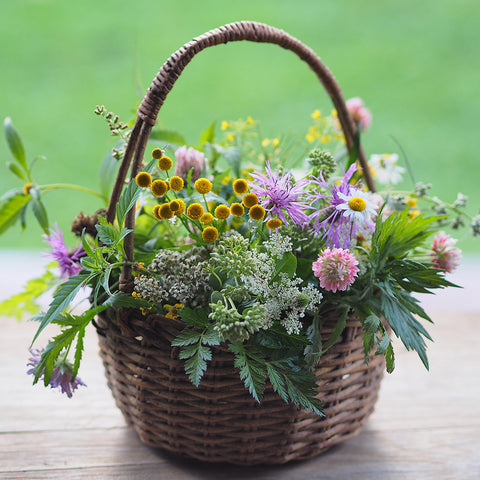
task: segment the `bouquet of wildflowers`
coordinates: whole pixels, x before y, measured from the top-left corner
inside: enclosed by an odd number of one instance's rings
[[[79,215],[71,228],[79,237],[78,245],[68,248],[58,227],[51,228],[42,197],[53,188],[34,184],[19,136],[8,119],[5,124],[7,139],[15,160],[7,165],[24,183],[23,188],[8,192],[0,201],[0,233],[18,221],[25,222],[25,211],[30,207],[43,229],[54,261],[41,278],[28,283],[23,292],[0,304],[3,313],[29,311],[38,323],[37,335],[52,323],[60,330],[43,349],[31,350],[29,373],[49,386],[58,387],[69,396],[83,382],[78,376],[86,327],[107,308],[136,308],[146,318],[155,313],[184,322],[184,329],[171,345],[179,347],[187,375],[195,386],[200,385],[215,346],[224,345],[233,355],[238,373],[252,396],[260,403],[267,380],[285,401],[321,414],[313,369],[325,352],[338,340],[350,315],[357,317],[363,329],[366,363],[372,354],[385,356],[387,372],[394,370],[393,334],[400,338],[407,349],[415,350],[427,369],[426,341],[431,339],[423,323],[432,321],[413,295],[453,285],[444,276],[459,264],[461,254],[452,237],[442,231],[470,224],[474,235],[480,234],[479,216],[473,218],[465,212],[467,200],[461,193],[451,205],[428,195],[429,185],[417,183],[408,192],[394,189],[406,171],[396,154],[371,155],[368,168],[381,189],[375,192],[366,188],[363,169],[357,164],[355,151],[348,155],[335,112],[325,117],[317,109],[312,115],[312,125],[302,138],[261,138],[258,124],[252,119],[223,122],[219,133],[213,124],[205,130],[198,146],[188,145],[180,134],[154,129],[149,154],[135,180],[124,185],[113,223],[106,220],[103,209],[91,216]],[[130,133],[129,126],[100,106],[95,113],[104,118],[119,141],[101,172],[114,171]],[[360,133],[368,128],[372,117],[358,97],[346,103]],[[125,227],[125,216],[135,208],[134,261],[128,262],[123,242],[132,231]],[[48,311],[40,313],[35,299],[51,288],[54,296]],[[327,343],[321,341],[323,321],[333,315],[338,320]],[[133,284],[122,287],[121,268],[133,271]],[[88,303],[82,310],[74,301],[81,291],[87,291]]]

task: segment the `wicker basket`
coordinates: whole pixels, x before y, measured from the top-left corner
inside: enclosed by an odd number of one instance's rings
[[[198,389],[191,384],[184,372],[184,362],[178,358],[178,347],[171,347],[171,341],[186,327],[182,322],[159,315],[143,316],[139,311],[112,308],[103,312],[97,322],[101,353],[108,381],[117,405],[139,436],[143,443],[185,456],[209,462],[226,462],[244,465],[285,463],[289,461],[310,458],[356,435],[373,410],[384,369],[384,356],[373,356],[367,366],[364,360],[363,336],[360,322],[353,317],[348,319],[346,327],[337,343],[324,355],[316,369],[319,392],[326,416],[321,417],[286,404],[267,386],[261,405],[253,400],[241,381],[233,363],[233,355],[225,348],[213,348],[213,358]],[[189,42],[171,56],[158,73],[138,110],[138,115],[113,189],[106,220],[113,221],[115,209],[131,163],[130,178],[134,178],[141,167],[146,144],[160,108],[174,83],[193,56],[206,47],[239,40],[274,43],[294,52],[315,72],[335,105],[349,151],[354,146],[355,128],[335,79],[313,51],[283,31],[256,22],[239,22],[213,30]],[[120,287],[125,293],[134,290],[131,267],[126,266],[121,273]],[[336,318],[322,319],[324,341],[329,340]],[[125,238],[126,257],[133,259],[133,233]],[[133,209],[126,215],[125,227],[133,229],[135,218]],[[364,168],[366,184],[374,190],[368,169]],[[367,166],[363,150],[359,148],[358,156],[362,166]]]

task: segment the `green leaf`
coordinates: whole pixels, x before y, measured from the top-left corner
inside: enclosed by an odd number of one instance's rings
[[[15,175],[22,180],[26,182],[28,182],[28,178],[27,177],[20,167],[15,163],[11,162],[7,162],[7,168]]]
[[[185,363],[185,371],[193,385],[197,387],[199,386],[201,379],[207,368],[207,361],[210,361],[212,357],[211,349],[198,343],[197,345],[191,345],[184,348],[180,354],[180,358],[183,359],[188,358]]]
[[[129,210],[135,206],[136,201],[137,201],[142,190],[142,188],[137,185],[134,179],[132,179],[127,186],[123,191],[119,199],[116,210],[117,221],[120,226],[123,226],[124,220],[126,215]],[[152,160],[145,168],[143,171],[150,172],[156,161],[157,160]]]
[[[231,343],[228,348],[235,354],[234,366],[239,369],[240,377],[254,399],[260,404],[265,386],[266,368],[264,361],[260,358],[245,349],[244,345],[237,343]]]
[[[24,171],[27,171],[27,165],[26,161],[24,148],[21,139],[10,118],[8,116],[4,122],[4,126],[5,134],[8,146],[11,152],[14,157],[22,167]]]
[[[31,195],[25,195],[22,190],[16,189],[8,192],[0,198],[0,234],[4,233],[9,228],[14,225],[17,220],[21,217],[22,210],[31,199]]]
[[[210,143],[210,144],[214,143],[215,139],[215,124],[216,122],[214,121],[203,131],[200,138],[199,143],[200,146],[204,144],[205,143]]]
[[[322,354],[331,348],[338,340],[340,336],[345,328],[349,310],[350,308],[346,307],[336,312],[338,319],[335,325],[333,332],[332,332],[325,348],[322,352]]]
[[[103,196],[107,198],[109,197],[112,184],[117,170],[119,165],[119,161],[114,157],[111,149],[104,157],[101,164],[99,172],[99,178],[100,190]],[[117,145],[121,147],[121,144]]]
[[[162,129],[153,129],[150,135],[150,139],[155,141],[160,142],[182,146],[187,144],[185,139],[180,133],[173,131]]]
[[[181,318],[187,325],[198,328],[203,330],[207,328],[209,325],[208,315],[204,308],[200,307],[195,309],[191,309],[184,306],[179,313]]]
[[[393,346],[392,347],[391,341],[385,352],[386,364],[386,368],[388,373],[392,373],[395,367],[395,362]]]
[[[28,281],[24,287],[22,292],[16,294],[0,303],[0,315],[15,317],[20,320],[24,312],[35,314],[39,313],[40,307],[35,302],[40,296],[55,285],[56,278],[54,274],[47,270],[41,277]]]
[[[290,401],[298,408],[303,408],[310,411],[318,415],[324,416],[321,403],[319,399],[314,396],[317,394],[316,376],[311,372],[300,370],[302,371],[297,371],[292,375],[285,375],[284,377]]]
[[[280,273],[286,273],[290,279],[295,274],[297,266],[297,258],[293,253],[289,252],[284,254],[282,258],[276,260],[275,265],[275,275],[271,281],[278,281],[280,278]]]
[[[204,333],[190,328],[186,328],[172,341],[171,346],[186,346],[196,344],[202,340],[202,334]]]
[[[219,145],[214,145],[216,151],[224,157],[228,163],[232,170],[236,178],[241,178],[241,166],[242,152],[239,147],[233,147],[225,148]]]
[[[86,284],[91,277],[87,272],[81,272],[75,276],[71,277],[61,285],[59,287],[54,293],[52,302],[35,335],[32,344],[37,339],[39,335],[47,325],[58,317],[69,305],[84,284]]]
[[[32,195],[32,199],[31,204],[33,213],[44,232],[48,234],[49,225],[47,212],[41,198],[41,195],[38,189],[33,188],[29,191]]]

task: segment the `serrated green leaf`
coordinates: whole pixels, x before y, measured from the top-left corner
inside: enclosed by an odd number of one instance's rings
[[[87,272],[81,272],[75,276],[71,277],[61,285],[54,293],[52,302],[35,335],[32,342],[33,344],[39,335],[47,325],[58,317],[69,305],[84,284],[86,284],[91,277]]]
[[[324,416],[321,401],[315,397],[316,393],[316,388],[315,375],[310,372],[302,372],[302,374],[296,371],[295,375],[285,376],[285,381],[289,398],[292,403],[298,408],[303,408],[312,412],[318,415]]]
[[[275,392],[288,404],[289,398],[286,386],[285,381],[282,374],[273,363],[267,363],[267,371],[269,378],[271,384]]]
[[[21,318],[23,313],[27,312],[31,314],[37,314],[41,307],[34,301],[40,297],[40,296],[55,285],[56,277],[50,271],[46,271],[41,277],[34,279],[28,281],[24,287],[22,292],[16,294],[0,303],[0,314],[7,316],[16,317],[19,321]]]
[[[241,344],[235,343],[237,344],[230,344],[229,348],[235,355],[234,363],[235,367],[239,369],[240,378],[244,382],[245,386],[249,391],[253,398],[259,403],[261,402],[265,385],[266,371],[266,366],[260,359],[253,354],[246,351],[244,346]]]
[[[31,195],[24,195],[23,190],[17,189],[9,191],[0,198],[0,234],[4,233],[9,228],[14,225],[19,218],[22,210],[27,205],[31,198]]]
[[[193,329],[187,328],[182,331],[172,342],[172,346],[186,346],[196,344],[201,341],[203,333]],[[182,358],[187,358],[192,355],[187,356]],[[182,350],[182,352],[186,350]]]
[[[21,139],[10,118],[8,116],[4,122],[4,126],[5,134],[8,146],[12,154],[17,161],[22,167],[24,171],[27,171],[27,167],[24,148]]]
[[[210,348],[199,344],[195,350],[194,354],[189,357],[185,364],[185,370],[190,380],[194,386],[198,387],[207,367],[207,361],[211,360],[212,356]],[[195,346],[192,345],[184,348],[188,349]]]

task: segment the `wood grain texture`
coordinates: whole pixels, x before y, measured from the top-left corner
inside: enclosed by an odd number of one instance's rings
[[[142,445],[134,433],[127,427],[108,390],[98,354],[97,340],[93,328],[88,332],[81,376],[88,386],[77,391],[72,399],[41,386],[31,387],[31,379],[25,373],[29,345],[34,329],[31,323],[0,318],[3,329],[0,342],[0,478],[11,479],[233,479],[285,480],[340,479],[433,479],[478,480],[480,476],[480,381],[478,373],[480,351],[475,340],[480,330],[480,317],[476,314],[448,315],[439,313],[432,316],[437,323],[429,329],[436,342],[429,345],[431,372],[426,372],[415,353],[407,352],[397,343],[396,372],[384,378],[375,412],[359,436],[312,460],[271,467],[242,467],[203,464],[178,458]]]

